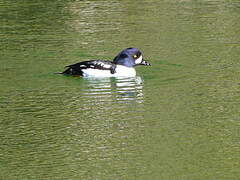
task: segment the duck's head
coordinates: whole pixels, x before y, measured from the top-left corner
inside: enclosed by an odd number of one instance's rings
[[[149,63],[143,59],[142,53],[136,48],[128,48],[123,50],[114,58],[113,62],[116,64],[125,66],[129,67],[133,67],[137,65],[141,65],[150,66],[150,63]]]

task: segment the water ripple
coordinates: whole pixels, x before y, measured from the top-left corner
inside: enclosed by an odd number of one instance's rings
[[[88,97],[89,101],[108,102],[114,102],[127,103],[131,102],[142,103],[143,99],[143,80],[139,77],[135,77],[133,78],[108,78],[100,79],[88,78],[84,79],[88,82],[87,88],[83,90],[83,96]]]

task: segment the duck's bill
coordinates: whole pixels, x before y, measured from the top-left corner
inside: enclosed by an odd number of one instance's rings
[[[144,60],[141,60],[143,61],[139,64],[142,65],[147,66],[151,66],[151,64]]]

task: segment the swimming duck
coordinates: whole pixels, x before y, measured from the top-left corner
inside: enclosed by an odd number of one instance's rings
[[[123,50],[112,60],[114,61],[100,60],[94,60],[84,61],[74,64],[66,66],[67,69],[63,72],[60,74],[77,76],[90,77],[132,77],[136,76],[136,72],[134,67],[138,65],[150,66],[150,63],[149,63],[143,59],[142,53],[136,48],[127,48]]]

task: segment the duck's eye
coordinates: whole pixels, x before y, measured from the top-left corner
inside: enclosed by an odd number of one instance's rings
[[[133,59],[134,57],[136,60],[137,56],[138,55],[133,55]]]

